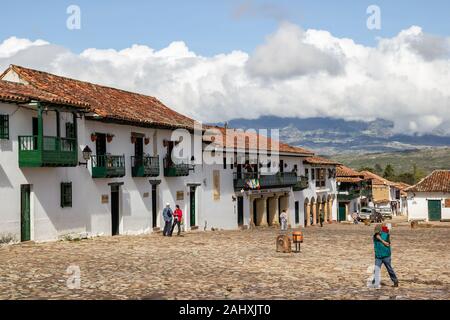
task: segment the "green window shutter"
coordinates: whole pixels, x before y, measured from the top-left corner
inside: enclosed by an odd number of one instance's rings
[[[0,139],[2,139],[9,140],[9,115],[0,115]]]
[[[72,207],[72,184],[71,182],[69,183],[61,183],[61,207],[63,208],[68,207]]]

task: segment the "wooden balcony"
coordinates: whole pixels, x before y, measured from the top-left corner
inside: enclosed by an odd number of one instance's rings
[[[174,177],[189,176],[190,170],[192,170],[192,166],[188,164],[182,163],[177,164],[172,161],[170,161],[170,159],[166,157],[164,160],[164,176],[167,177]]]
[[[292,187],[297,184],[298,180],[297,174],[294,172],[289,172],[264,175],[257,173],[240,173],[234,172],[234,186],[235,190],[241,190],[264,189],[275,188]]]
[[[132,177],[158,177],[160,174],[160,167],[159,156],[152,157],[150,156],[145,156],[139,157],[131,156],[132,170]]]
[[[337,199],[338,197],[338,201],[351,201],[360,197],[361,195],[361,191],[359,190],[349,190],[347,191],[339,191],[338,194]]]
[[[302,191],[309,188],[309,178],[305,176],[299,176],[298,179],[297,183],[293,186],[293,191]]]
[[[19,136],[19,167],[23,168],[30,167],[74,167],[78,165],[78,159],[77,140],[65,138],[46,136],[40,138],[39,136]]]
[[[91,156],[92,176],[94,178],[111,178],[124,177],[126,173],[125,164],[125,155],[120,156],[110,155],[101,155],[99,156]]]

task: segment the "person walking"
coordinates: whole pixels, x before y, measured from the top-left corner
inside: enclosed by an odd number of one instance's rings
[[[170,208],[170,204],[168,203],[167,202],[166,206],[163,211],[163,218],[165,222],[165,224],[163,232],[163,236],[171,236],[170,233],[172,225],[173,213],[172,209]]]
[[[283,210],[281,214],[280,215],[281,227],[281,231],[287,231],[288,220],[288,216],[286,210]]]
[[[381,225],[376,225],[373,239],[375,255],[375,267],[374,278],[372,283],[376,289],[381,288],[381,268],[383,264],[384,264],[395,287],[399,287],[399,282],[394,270],[391,264],[391,250],[390,231],[386,224]]]
[[[323,227],[324,217],[325,216],[323,208],[322,210],[321,208],[319,216],[320,222],[320,226]]]
[[[181,232],[181,231],[182,211],[179,205],[176,205],[176,208],[173,215],[174,215],[174,221],[171,230],[170,235],[172,236],[175,226],[178,226],[178,231],[177,235],[180,236]]]

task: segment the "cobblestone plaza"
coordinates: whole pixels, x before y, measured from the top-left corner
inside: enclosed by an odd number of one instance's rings
[[[373,262],[372,226],[332,224],[304,229],[305,241],[301,248],[301,253],[284,254],[275,252],[275,241],[278,229],[267,228],[239,231],[215,231],[187,233],[180,237],[165,238],[160,235],[107,237],[78,241],[64,241],[38,244],[30,243],[0,247],[0,299],[271,299],[450,299],[450,228],[426,228],[412,229],[405,224],[394,227],[392,232],[393,250],[393,265],[400,280],[400,288],[393,288],[384,268],[381,291],[367,288],[370,267]],[[76,281],[71,281],[79,270],[79,289]]]

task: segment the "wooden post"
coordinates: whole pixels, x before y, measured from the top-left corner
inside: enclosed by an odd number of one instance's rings
[[[306,210],[305,214],[306,218],[306,226],[310,226],[311,222],[310,224],[311,210],[311,203],[308,202],[306,206]]]
[[[316,225],[317,219],[317,208],[318,202],[316,202],[312,204],[313,221],[312,225]]]
[[[38,107],[38,150],[43,151],[43,110],[41,105],[38,101],[37,105]]]

